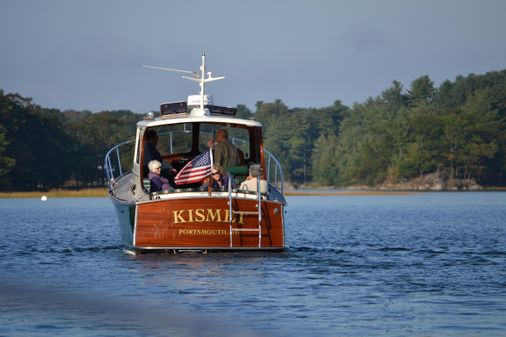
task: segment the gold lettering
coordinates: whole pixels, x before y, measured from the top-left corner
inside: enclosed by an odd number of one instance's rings
[[[224,229],[179,229],[179,235],[208,235],[206,236],[215,235],[229,235],[229,234],[228,230]],[[233,235],[237,235],[240,233],[234,232]]]
[[[231,214],[228,209],[193,209],[173,210],[174,225],[175,224],[191,222],[220,222],[229,223]],[[239,216],[232,214],[232,222],[240,224],[244,224],[245,218],[245,214],[239,212]],[[187,217],[186,219],[183,212],[187,212]]]
[[[221,222],[221,214],[220,209],[207,209],[207,212],[206,221],[214,221]],[[213,212],[214,210],[214,214]]]
[[[195,210],[196,222],[201,222],[205,221],[205,216],[204,211],[206,210],[202,209],[197,209]]]
[[[186,210],[174,210],[173,212],[174,220],[174,224],[183,223],[187,222],[182,215],[182,213]]]
[[[225,217],[223,222],[229,222],[230,220],[230,216],[229,211],[227,208],[225,211]],[[232,216],[232,222],[236,222],[236,220],[235,216]]]

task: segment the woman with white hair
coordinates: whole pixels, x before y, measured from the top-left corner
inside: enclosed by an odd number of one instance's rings
[[[243,183],[241,184],[239,189],[242,190],[246,191],[257,192],[258,184],[258,179],[260,179],[260,192],[262,193],[266,193],[267,191],[267,181],[262,179],[261,178],[261,168],[259,164],[254,164],[250,166],[249,171],[249,175]]]
[[[157,160],[151,160],[148,164],[149,172],[150,170],[148,177],[150,181],[150,191],[151,193],[164,190],[168,190],[170,187],[168,179],[162,176],[161,175],[161,171],[162,163]]]

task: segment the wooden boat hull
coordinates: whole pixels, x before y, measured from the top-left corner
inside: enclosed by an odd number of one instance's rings
[[[122,241],[129,247],[138,250],[174,249],[179,250],[222,250],[226,249],[239,250],[245,249],[264,250],[284,250],[284,204],[277,201],[262,200],[261,240],[259,240],[258,225],[258,215],[252,213],[257,211],[257,199],[236,198],[232,199],[233,210],[247,213],[232,213],[232,228],[241,230],[232,230],[232,237],[230,233],[230,213],[227,197],[193,197],[155,200],[129,205],[114,202],[121,228]]]

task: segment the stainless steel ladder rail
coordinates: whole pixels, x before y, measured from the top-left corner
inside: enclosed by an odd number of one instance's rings
[[[232,220],[233,215],[232,200],[232,196],[231,181],[233,178],[232,174],[229,179],[227,188],[228,190],[228,196],[229,202],[228,200],[229,208],[229,225],[230,247],[234,246],[233,245],[233,239]]]
[[[257,211],[234,211],[232,205],[232,197],[231,180],[234,178],[231,174],[228,184],[229,223],[230,247],[233,247],[233,232],[258,232],[258,247],[261,247],[262,235],[262,229],[261,225],[262,219],[262,208],[261,199],[260,180],[261,182],[260,176],[257,176]],[[258,215],[258,228],[233,228],[233,223],[232,219],[234,214],[251,215]]]

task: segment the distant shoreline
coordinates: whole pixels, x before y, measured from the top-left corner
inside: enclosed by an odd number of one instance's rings
[[[390,191],[368,190],[332,190],[318,189],[316,190],[293,190],[285,191],[284,194],[286,196],[356,196],[379,195],[412,195],[418,193],[418,191]]]
[[[370,196],[393,195],[410,195],[427,192],[476,192],[474,191],[428,191],[406,190],[380,190],[372,188],[365,190],[331,189],[325,188],[317,188],[313,189],[285,190],[285,196]],[[83,198],[104,197],[108,196],[108,188],[87,188],[79,190],[55,189],[48,191],[5,192],[0,192],[0,199],[35,198],[39,199],[43,196],[50,198]],[[487,187],[481,192],[498,192],[496,191],[506,192],[506,187]]]
[[[298,190],[293,190],[285,191],[284,194],[286,196],[366,196],[370,195],[371,196],[375,195],[379,196],[384,195],[412,195],[422,193],[437,193],[474,192],[506,192],[506,188],[502,187],[494,187],[492,188],[486,188],[482,190],[476,191],[462,190],[452,191],[448,190],[436,191],[431,191],[423,190],[425,191],[415,190],[381,190],[372,188],[365,190],[350,190],[344,189],[334,190],[322,189],[306,190],[302,189]]]
[[[99,197],[107,197],[108,193],[108,188],[87,188],[79,190],[55,189],[46,191],[6,192],[0,192],[0,198],[8,199],[25,198],[40,198],[43,196],[50,198],[76,198]]]

